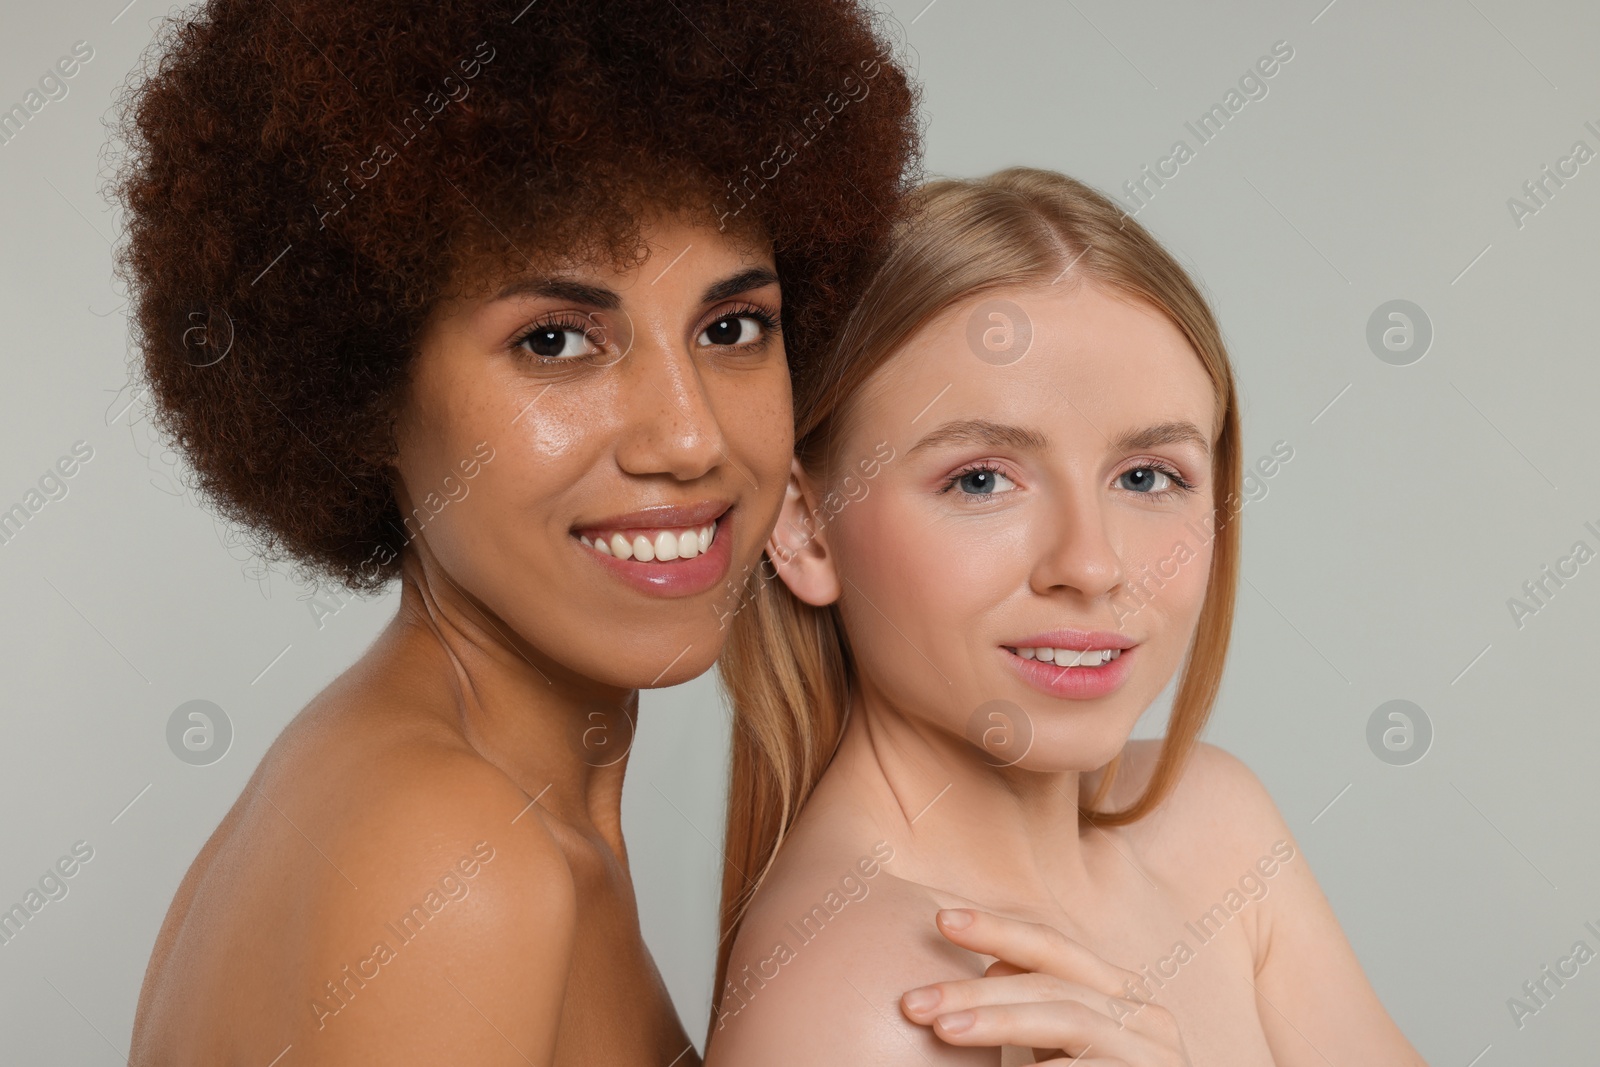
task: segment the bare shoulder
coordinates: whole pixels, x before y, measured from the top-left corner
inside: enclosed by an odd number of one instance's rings
[[[1267,789],[1243,762],[1215,745],[1198,743],[1173,791],[1148,819],[1127,828],[1145,864],[1170,886],[1184,886],[1201,894],[1194,902],[1219,918],[1244,913],[1259,1014],[1275,1062],[1286,1067],[1312,1067],[1330,1062],[1402,1064],[1417,1067],[1424,1063],[1380,1003],[1315,876]],[[1129,785],[1149,780],[1159,751],[1159,742],[1132,742]]]
[[[577,922],[577,892],[564,852],[521,788],[436,722],[371,691],[347,700],[326,692],[283,731],[186,878],[153,955],[135,1034],[136,1062],[193,1063],[249,1058],[265,1049],[264,1063],[292,1043],[298,1064],[347,1064],[456,1061],[491,1064],[548,1061],[553,1051]]]
[[[295,754],[265,776],[258,792],[316,855],[301,858],[319,872],[306,886],[302,955],[294,981],[307,991],[298,1031],[318,1063],[390,1062],[397,1055],[491,1063],[548,1060],[553,1052],[576,925],[577,893],[565,855],[529,797],[499,770],[464,745],[426,729],[372,730],[357,714],[344,723],[308,724],[309,732],[348,733],[361,759],[312,760],[308,776],[294,781]]]
[[[1212,870],[1228,878],[1238,875],[1234,868],[1276,851],[1294,854],[1293,836],[1268,790],[1247,764],[1222,748],[1206,742],[1196,742],[1186,759],[1181,772],[1171,791],[1150,815],[1125,829],[1149,864],[1170,871]],[[1161,740],[1131,740],[1125,748],[1124,766],[1110,800],[1116,808],[1133,802],[1151,780],[1160,759]]]
[[[904,1018],[899,1005],[903,992],[931,982],[982,975],[986,960],[950,943],[938,933],[933,920],[938,908],[969,902],[942,899],[936,891],[893,875],[893,848],[882,842],[858,856],[839,852],[786,855],[762,887],[735,940],[721,1006],[713,1024],[706,1062],[709,1067],[768,1062],[801,1065],[850,1063],[950,1065],[992,1063],[994,1052],[950,1047]]]

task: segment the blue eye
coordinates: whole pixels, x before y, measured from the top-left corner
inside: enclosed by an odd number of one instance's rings
[[[1191,491],[1196,487],[1181,476],[1177,471],[1163,466],[1146,465],[1128,470],[1118,477],[1118,483],[1124,488],[1136,494],[1157,498],[1164,498],[1178,493]]]
[[[980,465],[957,472],[947,480],[941,492],[946,492],[952,488],[959,487],[965,495],[995,495],[1008,490],[1000,489],[1002,484],[1015,488],[1015,484],[994,465]]]
[[[1158,478],[1171,483],[1171,478],[1166,473],[1155,468],[1147,467],[1141,467],[1124,473],[1121,477],[1123,487],[1136,492],[1146,493],[1159,492],[1162,487],[1152,488]]]

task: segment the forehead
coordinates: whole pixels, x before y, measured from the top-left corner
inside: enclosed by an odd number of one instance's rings
[[[725,272],[730,265],[753,264],[775,266],[774,246],[756,219],[714,219],[711,213],[688,206],[655,205],[634,210],[634,230],[607,239],[599,234],[586,235],[567,248],[501,248],[494,256],[463,251],[463,259],[442,296],[451,304],[470,304],[517,295],[547,295],[557,299],[573,298],[586,303],[596,284],[618,291],[671,289],[680,275]],[[571,283],[569,294],[550,282]]]
[[[927,406],[944,419],[959,411],[1050,427],[1074,409],[1105,435],[1113,435],[1132,423],[1184,417],[1204,428],[1216,426],[1217,393],[1199,357],[1179,327],[1154,305],[1091,283],[995,291],[971,298],[943,311],[916,333],[870,380],[859,399],[861,415],[881,425],[884,418],[904,424],[914,420],[923,431],[938,420],[918,414]]]

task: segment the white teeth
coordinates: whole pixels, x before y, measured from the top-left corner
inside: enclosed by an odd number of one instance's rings
[[[1120,656],[1120,649],[1082,650],[1051,648],[1027,648],[1019,647],[1013,650],[1021,658],[1053,663],[1058,666],[1069,668],[1074,667],[1098,667]]]
[[[634,559],[644,562],[691,559],[708,551],[715,538],[716,521],[701,527],[660,529],[652,537],[641,534],[628,535],[620,532],[600,533],[592,539],[586,534],[580,534],[580,540],[587,547],[622,560]]]

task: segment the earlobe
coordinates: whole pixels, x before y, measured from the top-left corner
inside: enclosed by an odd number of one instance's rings
[[[790,478],[777,524],[767,544],[767,554],[780,578],[797,598],[815,607],[821,607],[837,601],[841,591],[822,521],[827,512],[812,506],[816,490],[797,458],[791,460]]]

